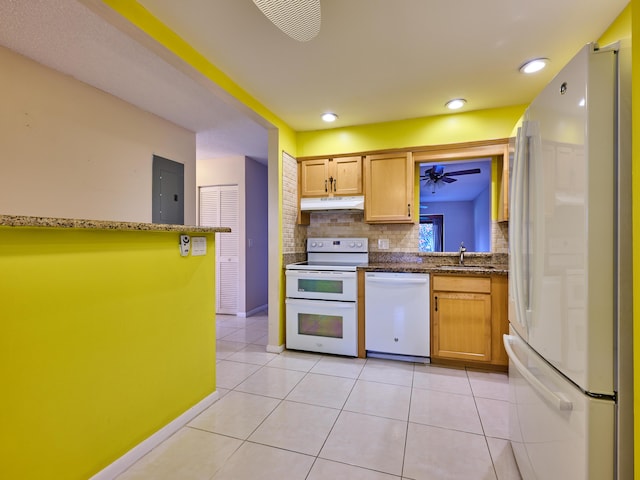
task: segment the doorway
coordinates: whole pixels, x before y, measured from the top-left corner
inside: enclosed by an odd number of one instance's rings
[[[239,203],[238,185],[217,185],[200,187],[199,197],[200,211],[199,225],[213,227],[231,227],[231,233],[216,233],[215,245],[216,283],[216,313],[237,315],[238,311],[239,287],[239,237],[238,233]]]

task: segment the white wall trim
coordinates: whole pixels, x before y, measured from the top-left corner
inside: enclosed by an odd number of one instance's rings
[[[285,349],[284,343],[283,345],[275,345],[277,346],[271,345],[267,345],[266,347],[266,351],[270,353],[282,353]]]
[[[264,304],[251,310],[247,312],[238,312],[237,315],[238,317],[242,317],[244,318],[252,316],[260,312],[265,311],[268,309],[268,304]]]
[[[115,461],[93,476],[90,480],[112,480],[125,471],[145,455],[183,427],[194,418],[215,402],[219,397],[219,393],[216,391],[209,395],[159,430],[137,445]]]

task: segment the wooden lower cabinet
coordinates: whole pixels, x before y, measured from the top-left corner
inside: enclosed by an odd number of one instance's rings
[[[502,335],[508,331],[507,310],[507,277],[498,275],[482,277],[466,275],[432,275],[432,289],[431,316],[432,322],[431,359],[437,364],[439,360],[468,365],[504,367],[509,364],[502,343]]]

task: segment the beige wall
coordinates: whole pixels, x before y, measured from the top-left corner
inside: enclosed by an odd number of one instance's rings
[[[0,90],[2,97],[0,112],[0,214],[62,217],[141,222],[151,222],[152,158],[154,154],[185,164],[185,224],[195,224],[195,134],[129,104],[113,96],[46,67],[0,46]]]

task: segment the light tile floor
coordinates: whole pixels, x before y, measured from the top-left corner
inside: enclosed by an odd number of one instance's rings
[[[290,351],[278,355],[266,352],[267,336],[267,316],[261,315],[247,318],[219,315],[217,319],[217,380],[220,399],[186,426],[131,467],[119,479],[174,479],[241,480],[245,479],[310,480],[330,479],[367,480],[418,479],[520,480],[507,436],[507,375],[377,359],[357,359]]]

